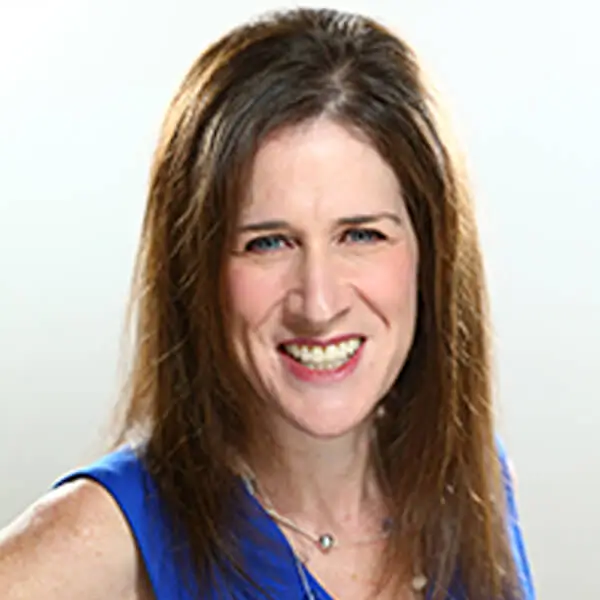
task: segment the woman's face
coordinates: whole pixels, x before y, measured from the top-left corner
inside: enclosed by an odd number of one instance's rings
[[[257,391],[274,400],[273,415],[286,424],[320,438],[340,436],[364,424],[378,402],[390,388],[403,365],[412,342],[416,322],[418,250],[416,237],[394,172],[366,140],[330,120],[320,119],[301,126],[285,129],[270,137],[258,151],[237,228],[233,250],[227,266],[227,289],[234,346],[242,366]]]

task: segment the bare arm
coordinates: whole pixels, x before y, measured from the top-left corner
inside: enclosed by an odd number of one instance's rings
[[[125,520],[110,495],[99,484],[83,479],[58,488],[37,502],[0,533],[0,597],[4,600],[104,600],[108,598],[119,600],[148,600],[152,598],[135,543]]]

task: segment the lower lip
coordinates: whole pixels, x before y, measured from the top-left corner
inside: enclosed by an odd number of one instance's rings
[[[280,352],[285,366],[294,377],[302,381],[314,383],[331,383],[341,381],[353,373],[357,367],[360,360],[365,343],[363,342],[359,348],[349,360],[335,369],[328,370],[326,369],[319,370],[311,369],[292,358],[283,351]]]

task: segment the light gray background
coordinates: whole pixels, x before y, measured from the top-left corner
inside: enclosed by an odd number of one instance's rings
[[[250,15],[279,6],[267,0],[205,2],[201,0],[0,0],[0,522],[5,522],[46,488],[61,473],[96,454],[117,387],[117,352],[127,289],[143,208],[148,169],[159,123],[172,93],[195,56],[211,40]],[[445,92],[470,158],[489,273],[497,344],[497,383],[501,429],[519,474],[518,497],[540,599],[598,598],[600,468],[598,388],[600,323],[599,160],[600,48],[596,2],[547,0],[373,0],[330,2],[331,6],[364,11],[380,18],[413,41]]]

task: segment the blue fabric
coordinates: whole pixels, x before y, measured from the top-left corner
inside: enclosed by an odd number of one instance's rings
[[[522,530],[520,526],[512,478],[508,464],[507,456],[505,448],[501,441],[497,439],[497,445],[501,464],[507,503],[508,517],[508,523],[511,546],[521,585],[523,589],[523,600],[535,600],[535,593],[531,571],[526,552],[524,543]]]
[[[102,457],[99,461],[71,473],[59,480],[55,486],[77,478],[86,477],[96,481],[110,493],[120,508],[129,525],[145,564],[148,575],[157,600],[197,600],[201,597],[194,583],[183,585],[181,564],[173,560],[172,548],[175,541],[170,538],[156,488],[134,449],[127,447]],[[254,535],[242,535],[238,541],[242,561],[251,579],[260,585],[272,600],[307,600],[292,551],[284,535],[255,499],[244,489],[244,496],[247,500],[243,515],[250,526],[249,530],[260,533],[260,544]],[[535,596],[517,513],[516,505],[504,448],[500,443],[499,448],[508,501],[510,537],[515,561],[524,591],[523,600],[534,600]],[[257,593],[250,583],[234,573],[225,574],[221,571],[214,574],[214,587],[202,595],[202,600],[257,600]],[[303,570],[311,586],[315,600],[333,600],[308,571]],[[465,600],[459,590],[449,593],[448,600]]]

